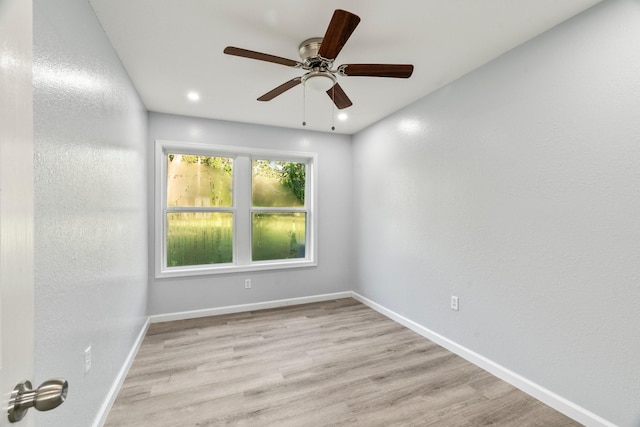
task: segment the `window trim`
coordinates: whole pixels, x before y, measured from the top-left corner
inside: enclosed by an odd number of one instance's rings
[[[164,278],[250,272],[298,268],[317,267],[317,219],[316,210],[318,193],[317,188],[317,172],[318,158],[317,153],[301,152],[248,147],[241,147],[166,140],[156,140],[154,162],[155,173],[154,224],[155,243],[154,260],[156,278]],[[234,213],[233,231],[233,263],[191,266],[166,267],[166,217],[165,213],[168,208],[166,199],[167,173],[166,152],[197,155],[208,155],[222,157],[230,157],[234,159],[233,178],[234,189],[232,206],[221,209]],[[305,208],[284,208],[293,211],[299,209],[307,214],[307,231],[305,251],[305,258],[262,261],[251,261],[251,245],[252,233],[251,218],[253,210],[251,203],[251,174],[247,177],[240,177],[236,162],[238,158],[247,160],[250,168],[251,160],[256,159],[302,162],[307,164],[305,196]],[[244,191],[248,199],[248,207],[245,202],[238,206],[238,194]],[[240,228],[238,223],[244,216],[248,223]],[[210,209],[198,207],[194,209],[200,212]],[[249,240],[243,243],[239,242],[240,238]],[[240,250],[239,246],[245,246],[244,251]]]

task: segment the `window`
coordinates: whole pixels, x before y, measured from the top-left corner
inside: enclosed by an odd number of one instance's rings
[[[164,277],[314,266],[315,247],[314,243],[315,217],[313,213],[315,160],[314,154],[158,141],[156,151],[156,189],[158,204],[156,212],[156,277]]]
[[[179,152],[166,153],[166,212],[164,216],[166,223],[166,263],[168,267],[230,263],[233,259],[233,201],[232,192],[233,158],[186,154]]]
[[[305,258],[306,224],[305,193],[306,175],[306,164],[301,162],[289,162],[272,160],[254,159],[252,163],[252,216],[251,220],[252,228],[252,261],[258,261],[297,258]]]

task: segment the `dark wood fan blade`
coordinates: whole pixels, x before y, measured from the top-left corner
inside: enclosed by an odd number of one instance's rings
[[[229,46],[224,49],[224,53],[226,54],[258,60],[275,63],[283,65],[292,67],[296,67],[302,65],[302,64],[296,61],[281,57],[276,56],[254,51],[244,49],[236,47]]]
[[[361,19],[356,15],[343,10],[337,9],[334,13],[331,20],[318,51],[318,55],[326,59],[335,59],[344,46],[351,35],[359,23]]]
[[[413,65],[407,64],[345,64],[338,67],[339,73],[346,76],[361,76],[382,77],[403,78],[407,78],[411,76],[413,71]]]
[[[301,82],[301,77],[297,77],[285,83],[266,93],[257,99],[259,101],[269,101],[288,90],[300,84]]]
[[[333,101],[338,109],[343,109],[351,106],[352,102],[338,83],[337,83],[326,92]]]

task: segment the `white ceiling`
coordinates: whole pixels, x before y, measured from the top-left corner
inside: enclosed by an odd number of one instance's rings
[[[336,132],[352,134],[490,61],[496,57],[601,1],[599,0],[298,0],[89,0],[144,103],[150,111],[303,129],[303,89],[301,84],[268,102],[260,102],[255,99],[284,82],[303,74],[302,70],[276,64],[222,54],[225,46],[235,46],[299,61],[298,46],[304,39],[323,36],[335,9],[345,9],[360,16],[361,22],[335,61],[335,65],[346,63],[412,63],[416,67],[410,79],[359,77],[339,77],[339,83],[355,105],[344,110],[349,116],[344,122],[335,118],[333,104],[327,95],[306,90],[306,129],[329,131],[335,120]],[[187,100],[188,91],[197,91],[202,97],[197,103]]]

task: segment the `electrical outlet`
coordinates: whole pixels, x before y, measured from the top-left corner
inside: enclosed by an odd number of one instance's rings
[[[92,364],[92,358],[91,345],[84,350],[84,374],[86,374],[90,371]]]
[[[245,279],[245,289],[251,289],[251,279]]]
[[[451,297],[450,306],[452,310],[458,311],[459,309],[459,299],[457,296],[453,296],[453,294]]]

